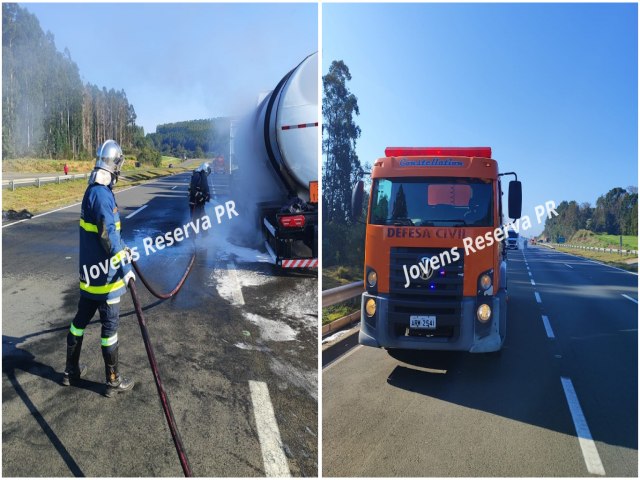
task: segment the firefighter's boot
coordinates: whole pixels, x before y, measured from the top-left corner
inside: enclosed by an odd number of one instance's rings
[[[79,365],[79,359],[82,346],[83,338],[82,336],[77,337],[70,333],[68,333],[67,344],[66,365],[62,381],[62,386],[69,386],[73,383],[77,382],[80,378],[84,376],[87,370],[87,365]]]
[[[105,397],[112,397],[118,393],[132,390],[134,386],[135,382],[120,375],[118,367],[118,345],[117,343],[113,346],[109,347],[109,349],[103,348],[102,350],[105,363],[106,384]]]

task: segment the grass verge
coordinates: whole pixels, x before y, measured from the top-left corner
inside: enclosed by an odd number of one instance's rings
[[[618,235],[599,234],[588,230],[578,230],[566,243],[571,244],[604,248],[620,248],[620,236]],[[638,246],[638,235],[622,235],[622,249],[627,250],[637,250]]]
[[[631,255],[621,255],[613,253],[601,252],[556,246],[555,249],[562,252],[571,254],[597,261],[633,272],[638,272],[638,257]]]
[[[90,172],[93,168],[95,164],[95,159],[83,160],[57,160],[45,159],[22,158],[18,159],[2,159],[2,172],[33,173],[47,173],[63,175],[63,170],[65,162],[69,168],[69,173],[73,174]],[[136,170],[135,164],[136,160],[135,156],[126,155],[123,167],[123,171]],[[149,164],[142,168],[152,168]],[[167,161],[167,165],[172,162]],[[166,166],[163,162],[163,167]]]
[[[322,289],[326,290],[357,281],[362,281],[363,269],[361,266],[339,266],[337,267],[325,267],[322,271]],[[322,313],[322,325],[326,324],[348,315],[360,309],[360,299],[356,298],[330,307],[323,308]]]
[[[15,192],[8,189],[2,189],[2,210],[13,210],[20,211],[24,209],[35,215],[41,213],[81,201],[87,186],[86,178],[57,184],[53,183],[43,185],[39,188],[35,187],[26,187],[16,188]],[[142,183],[146,181],[176,173],[182,172],[186,170],[181,168],[161,168],[149,170],[125,173],[126,178],[121,178],[116,187],[115,191]]]

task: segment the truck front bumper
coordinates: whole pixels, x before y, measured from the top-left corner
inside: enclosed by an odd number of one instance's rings
[[[492,310],[492,316],[486,324],[482,324],[477,320],[476,311],[478,303],[476,297],[463,297],[459,322],[452,331],[456,332],[449,336],[414,336],[408,333],[409,321],[407,316],[406,325],[389,321],[389,299],[387,295],[372,295],[366,292],[362,295],[361,322],[359,337],[359,344],[379,348],[425,350],[449,350],[466,351],[474,353],[490,352],[500,350],[506,334],[506,292],[502,290],[493,296],[484,298],[483,302],[488,304]],[[371,317],[367,316],[365,307],[367,300],[374,298],[376,302],[376,313]],[[429,315],[429,305],[425,301],[424,307],[412,313],[416,315]],[[428,334],[427,330],[421,331],[422,334]],[[501,320],[503,328],[500,332]]]

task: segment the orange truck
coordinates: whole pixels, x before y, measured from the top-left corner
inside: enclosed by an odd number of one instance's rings
[[[489,147],[442,148],[438,147],[397,147],[385,149],[385,157],[376,160],[371,172],[371,186],[366,222],[364,282],[367,291],[362,295],[362,309],[359,341],[362,345],[392,349],[438,350],[457,350],[473,352],[491,352],[500,350],[506,337],[507,301],[507,277],[505,241],[507,230],[503,223],[501,179],[503,175],[512,175],[516,178],[509,182],[508,216],[514,220],[521,217],[522,189],[515,172],[500,173]],[[354,218],[361,217],[365,186],[361,180],[353,190],[352,211]]]

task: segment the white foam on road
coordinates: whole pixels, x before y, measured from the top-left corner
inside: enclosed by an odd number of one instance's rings
[[[598,452],[581,407],[571,379],[565,377],[561,377],[561,381],[579,441],[587,469],[589,473],[597,475],[605,475],[605,471]]]
[[[243,312],[243,316],[250,322],[257,326],[260,330],[260,335],[262,340],[266,341],[283,342],[292,341],[296,339],[298,332],[292,328],[287,323],[269,319],[253,313]]]
[[[254,345],[250,345],[246,344],[243,342],[239,342],[233,345],[239,349],[246,350],[259,351],[266,352],[270,351],[270,349],[264,346]]]
[[[233,302],[234,305],[245,305],[244,299],[241,286],[238,280],[235,264],[233,262],[229,262],[228,265],[227,276],[229,280],[228,285],[232,292]]]
[[[340,338],[350,332],[347,330],[342,330],[322,339],[322,344],[324,344],[332,342]]]
[[[273,372],[288,382],[306,391],[314,400],[318,400],[318,375],[317,370],[304,370],[297,368],[290,363],[285,363],[273,356],[270,360],[270,367]]]
[[[289,477],[291,476],[283,445],[266,383],[255,381],[249,381],[249,385],[253,407],[255,421],[262,454],[265,473],[267,477]]]
[[[255,262],[258,263],[273,263],[271,258],[269,255],[258,250],[236,245],[230,242],[225,238],[220,238],[214,242],[215,247],[217,247],[221,253],[221,259],[228,259],[232,257],[236,262],[245,263]]]
[[[317,333],[318,323],[318,319],[317,284],[315,278],[310,281],[305,280],[298,281],[287,295],[280,297],[272,303],[284,316],[296,325],[301,324],[302,327],[312,329]]]
[[[235,305],[245,305],[241,287],[258,286],[273,282],[277,278],[266,275],[259,272],[237,269],[233,262],[227,262],[226,268],[217,268],[211,273],[210,278],[211,282],[207,286],[215,286],[218,294],[226,300]]]

